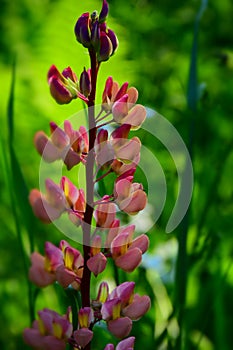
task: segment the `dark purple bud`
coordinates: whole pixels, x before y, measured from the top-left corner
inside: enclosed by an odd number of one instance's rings
[[[106,23],[100,23],[99,26],[101,32],[105,32],[106,34],[107,27]]]
[[[102,8],[99,16],[99,21],[100,23],[105,21],[107,17],[109,9],[109,6],[106,0],[103,0]]]
[[[111,29],[108,29],[107,34],[111,41],[113,49],[112,54],[113,55],[117,48],[119,43],[118,42],[117,36],[115,34]]]
[[[89,12],[82,14],[81,18],[80,16],[75,26],[75,29],[74,29],[77,41],[81,43],[84,47],[90,47],[90,36],[89,21],[90,23]]]
[[[98,21],[97,21],[93,23],[91,31],[91,42],[95,50],[97,51],[99,50],[100,42],[100,30]]]
[[[99,52],[97,56],[97,58],[99,62],[106,61],[108,60],[112,53],[113,48],[112,45],[111,41],[107,35],[103,32],[101,32],[100,37],[100,48]]]
[[[79,87],[82,94],[86,97],[88,97],[91,91],[91,85],[90,76],[84,67],[84,71],[81,73],[80,80],[80,85]]]

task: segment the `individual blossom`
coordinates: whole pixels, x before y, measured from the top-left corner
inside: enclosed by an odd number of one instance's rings
[[[142,254],[146,252],[148,248],[149,244],[149,240],[147,236],[143,234],[133,239],[134,229],[135,231],[135,225],[131,225],[126,227],[118,230],[119,231],[111,243],[110,249],[112,257],[117,267],[122,269],[127,272],[132,272],[141,262],[142,258]]]
[[[116,349],[113,344],[107,344],[104,350],[132,350],[134,349],[135,337],[130,337],[121,341],[117,344]]]
[[[38,189],[34,189],[30,192],[29,199],[31,205],[34,213],[39,219],[45,223],[49,223],[59,218],[63,214],[61,213],[67,212],[71,221],[77,225],[81,223],[85,210],[85,200],[84,193],[82,189],[77,189],[67,177],[62,177],[60,184],[60,186],[54,183],[51,179],[45,180],[46,194],[42,194]]]
[[[150,298],[147,296],[140,296],[134,293],[135,282],[124,282],[118,286],[111,292],[106,301],[102,304],[101,311],[102,317],[107,323],[108,330],[114,335],[118,338],[122,338],[127,337],[130,332],[132,328],[132,320],[137,320],[143,316],[150,308]]]
[[[44,309],[38,312],[38,320],[35,320],[32,325],[32,328],[26,328],[24,331],[23,336],[25,343],[31,347],[36,350],[65,350],[68,340],[72,334],[72,325],[69,320],[70,311],[68,308],[67,314],[63,316],[52,310],[48,309]]]
[[[127,173],[124,173],[121,178],[119,176],[115,182],[114,189],[114,195],[115,201],[119,208],[121,210],[131,215],[133,215],[144,209],[147,203],[147,198],[146,194],[143,190],[143,188],[142,184],[132,182],[133,178],[132,176],[124,176]]]
[[[138,164],[140,157],[140,153],[141,143],[138,137],[134,137],[130,139],[128,139],[129,132],[131,127],[129,124],[124,124],[117,128],[113,131],[108,140],[108,131],[103,129],[100,130],[97,136],[95,149],[96,153],[96,160],[98,165],[103,168],[106,168],[110,166],[111,170],[115,172],[118,175],[122,174],[127,171],[134,167]]]
[[[102,109],[107,112],[112,112],[114,121],[119,124],[129,124],[131,127],[131,129],[138,129],[146,118],[146,110],[141,104],[136,104],[138,97],[138,92],[136,88],[132,87],[128,88],[128,82],[123,83],[121,87],[119,85],[111,76],[107,78],[102,96]]]
[[[80,126],[79,130],[74,130],[70,122],[67,119],[64,123],[64,131],[53,122],[50,123],[51,138],[49,139],[47,135],[42,131],[36,132],[34,139],[34,143],[37,150],[46,162],[52,162],[56,160],[62,159],[66,165],[68,170],[81,162],[85,163],[85,158],[88,151],[88,136],[86,128],[82,126]]]
[[[54,99],[55,99],[57,103],[61,104],[65,104],[69,103],[74,99],[78,97],[87,103],[88,101],[87,97],[80,92],[79,85],[76,74],[72,70],[70,67],[65,68],[61,74],[55,65],[52,65],[49,70],[47,76],[51,94]]]
[[[94,315],[93,310],[89,307],[84,307],[79,310],[78,317],[79,329],[75,331],[74,330],[73,336],[76,343],[78,347],[85,348],[86,345],[92,340],[93,336],[93,332],[89,328],[91,324],[94,320]]]
[[[63,264],[57,267],[56,272],[55,270],[56,276],[56,278],[58,282],[63,288],[67,288],[70,284],[74,289],[79,290],[80,288],[81,282],[83,274],[83,270],[84,260],[82,255],[79,250],[76,249],[72,247],[64,240],[63,239],[60,243],[59,247],[63,253]]]
[[[94,216],[96,220],[96,227],[103,228],[110,228],[111,224],[112,224],[116,217],[116,206],[114,203],[110,202],[109,201],[109,196],[103,196],[103,197],[100,201],[100,202],[96,207],[95,211],[94,212]]]
[[[34,213],[39,219],[45,223],[49,223],[59,218],[66,209],[67,205],[66,199],[64,193],[61,188],[50,179],[45,180],[46,195],[42,194],[39,190],[35,189],[31,190],[29,197],[29,200],[32,207]]]
[[[79,289],[81,282],[83,271],[83,258],[81,253],[77,250],[71,247],[67,242],[63,240],[60,244],[59,248],[49,242],[45,242],[45,257],[36,252],[32,253],[31,257],[31,261],[32,265],[29,271],[29,279],[39,287],[44,287],[56,281],[64,288],[67,288],[71,284],[75,289]]]
[[[90,253],[90,257],[87,262],[87,265],[90,271],[94,273],[95,276],[104,271],[105,268],[107,263],[107,259],[105,255],[101,252],[102,243],[101,238],[99,235],[95,235],[93,239],[92,238]]]

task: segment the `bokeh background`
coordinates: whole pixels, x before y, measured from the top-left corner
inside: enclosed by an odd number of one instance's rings
[[[109,0],[110,10],[108,24],[117,34],[120,43],[118,51],[108,62],[102,65],[98,82],[97,101],[101,102],[103,85],[108,75],[112,75],[120,83],[128,81],[139,89],[139,102],[159,112],[173,124],[189,148],[192,158],[195,178],[192,203],[189,212],[181,224],[172,233],[166,233],[165,228],[176,199],[178,182],[175,164],[166,150],[157,140],[139,133],[145,146],[151,150],[163,168],[167,183],[167,197],[163,213],[148,233],[151,245],[141,267],[133,274],[119,273],[120,282],[126,279],[137,281],[136,292],[149,294],[152,301],[151,311],[140,321],[134,322],[133,333],[137,338],[135,349],[171,349],[232,350],[233,304],[233,241],[232,237],[233,193],[232,173],[233,167],[233,124],[232,120],[233,110],[233,3],[229,0],[191,1]],[[0,161],[1,168],[0,179],[0,221],[1,225],[0,244],[1,249],[0,280],[0,348],[4,350],[27,349],[22,340],[22,330],[30,324],[34,311],[44,307],[51,307],[60,312],[64,311],[66,302],[65,295],[56,287],[49,287],[39,292],[27,282],[28,258],[32,247],[42,252],[45,239],[57,243],[65,237],[54,227],[42,225],[32,214],[28,205],[28,189],[38,186],[38,179],[40,158],[33,146],[33,135],[38,129],[49,131],[48,122],[54,119],[58,124],[83,107],[81,101],[65,106],[58,106],[50,96],[46,80],[47,69],[54,63],[59,69],[70,66],[79,74],[84,66],[88,67],[88,56],[84,48],[75,41],[73,29],[77,19],[81,13],[101,8],[101,1],[57,0],[0,0],[0,102],[1,134]],[[101,326],[93,348],[102,350],[107,341],[112,340]],[[154,220],[152,204],[140,221],[140,229],[143,230],[143,220]],[[9,104],[13,62],[15,66],[14,95]],[[106,273],[108,279],[114,281],[114,271],[110,265]],[[153,172],[153,164],[144,159],[148,172]],[[199,22],[197,16],[201,5],[205,8]],[[136,178],[146,183],[145,176],[139,172]],[[193,42],[198,42],[198,50],[192,52]],[[93,280],[93,292],[99,280]]]

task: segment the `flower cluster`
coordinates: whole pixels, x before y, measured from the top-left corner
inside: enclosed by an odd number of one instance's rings
[[[140,159],[141,141],[137,136],[132,137],[130,132],[139,128],[145,119],[147,110],[141,105],[137,104],[138,90],[125,82],[121,86],[109,75],[102,93],[102,102],[98,113],[95,108],[96,80],[101,63],[109,59],[117,49],[118,41],[113,31],[107,27],[106,21],[109,9],[107,1],[103,0],[102,8],[99,15],[96,11],[82,14],[75,26],[75,35],[78,42],[88,49],[91,67],[82,71],[79,79],[69,66],[60,73],[54,64],[48,71],[48,81],[52,97],[60,104],[69,103],[78,97],[87,105],[88,127],[80,126],[78,130],[74,129],[70,121],[64,120],[64,127],[60,127],[54,122],[50,122],[50,138],[42,131],[37,132],[34,138],[34,143],[38,152],[46,162],[61,161],[69,172],[78,165],[85,167],[86,175],[86,183],[85,190],[76,185],[66,176],[62,176],[59,184],[48,178],[42,191],[32,188],[29,198],[35,216],[47,224],[59,220],[62,215],[66,215],[73,225],[81,229],[83,236],[82,249],[77,249],[65,240],[61,240],[59,246],[47,241],[44,246],[44,256],[37,252],[31,253],[31,265],[28,278],[38,287],[43,288],[56,282],[62,288],[72,290],[76,303],[80,307],[75,315],[69,308],[65,316],[61,316],[54,311],[47,309],[38,312],[38,318],[31,327],[24,330],[24,341],[33,348],[39,350],[63,350],[68,343],[72,349],[90,350],[95,331],[95,324],[105,322],[110,333],[120,340],[115,350],[130,350],[134,349],[135,337],[129,337],[134,321],[138,320],[150,309],[150,298],[145,295],[141,296],[135,292],[135,282],[125,282],[118,285],[110,292],[108,282],[102,282],[99,287],[96,299],[91,299],[91,273],[95,276],[103,273],[110,258],[116,266],[129,274],[138,267],[142,260],[142,256],[149,248],[149,240],[146,234],[136,235],[134,225],[121,226],[118,214],[119,210],[132,216],[144,209],[147,203],[147,196],[141,183],[135,182],[134,177]],[[97,193],[99,185],[112,173],[112,190],[99,197]],[[114,344],[103,344],[104,350],[114,350]],[[110,124],[112,129],[107,129]]]

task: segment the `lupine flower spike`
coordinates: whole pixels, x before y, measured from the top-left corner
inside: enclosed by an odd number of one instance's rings
[[[77,20],[74,30],[77,42],[87,49],[90,57],[90,68],[81,67],[78,75],[68,66],[61,73],[53,63],[50,68],[47,77],[51,95],[58,104],[67,104],[76,99],[81,99],[87,106],[87,127],[74,128],[68,119],[60,126],[54,121],[50,122],[50,137],[43,131],[38,131],[34,138],[35,147],[45,162],[50,163],[57,161],[66,166],[67,173],[77,171],[77,167],[85,167],[86,183],[83,190],[75,181],[74,175],[71,182],[70,175],[62,176],[59,181],[47,178],[43,189],[31,189],[29,200],[36,218],[47,224],[68,218],[69,224],[82,231],[83,235],[82,247],[74,247],[74,242],[60,241],[58,246],[47,240],[44,245],[44,252],[35,251],[30,255],[31,265],[29,271],[29,280],[39,288],[44,288],[55,283],[57,287],[64,289],[63,295],[71,295],[71,305],[63,316],[47,308],[37,311],[37,318],[33,323],[31,328],[26,328],[23,334],[24,342],[36,350],[63,350],[67,348],[75,350],[90,350],[95,338],[96,324],[105,323],[107,329],[112,336],[119,339],[115,347],[111,341],[107,344],[103,342],[102,350],[133,350],[136,339],[130,335],[133,323],[141,318],[150,309],[150,298],[146,295],[141,296],[136,292],[137,287],[134,281],[126,282],[113,286],[111,293],[108,283],[102,279],[97,294],[92,288],[93,278],[101,279],[110,260],[116,269],[121,269],[128,273],[134,271],[140,264],[149,246],[149,240],[145,232],[137,237],[135,225],[120,226],[119,211],[129,215],[135,215],[147,206],[147,196],[141,184],[134,181],[135,172],[140,159],[141,141],[137,136],[131,136],[131,132],[141,126],[146,116],[146,109],[141,105],[136,104],[138,99],[138,90],[125,82],[120,86],[111,76],[107,77],[103,90],[100,113],[95,116],[96,83],[100,65],[111,58],[118,48],[118,41],[114,32],[108,28],[107,22],[109,7],[107,1],[103,0],[101,11],[85,12]],[[111,174],[107,193],[103,193],[105,187],[103,181]],[[112,124],[111,132],[105,125]],[[100,188],[102,195],[98,196]]]

